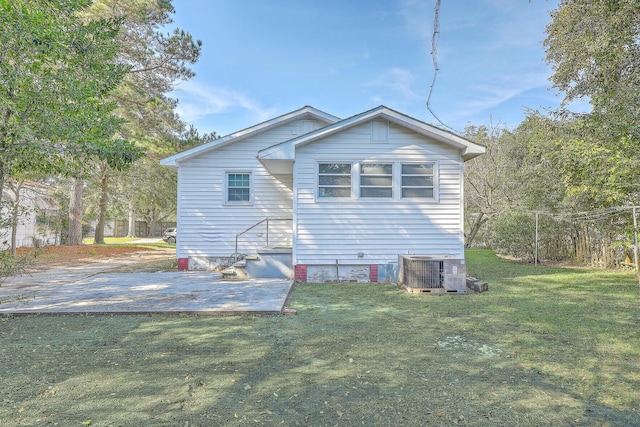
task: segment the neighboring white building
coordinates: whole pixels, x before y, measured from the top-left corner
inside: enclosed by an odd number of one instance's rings
[[[29,247],[59,244],[59,235],[56,229],[46,219],[58,217],[59,206],[51,194],[54,189],[46,185],[30,181],[19,183],[10,181],[5,183],[3,191],[1,215],[4,224],[0,224],[0,251],[10,248],[12,228],[11,224],[12,210],[18,198],[18,216],[16,232],[16,247]]]
[[[269,252],[285,254],[286,262],[300,281],[350,280],[375,282],[396,279],[399,254],[435,255],[460,260],[458,267],[464,269],[463,206],[463,162],[484,153],[484,147],[452,133],[440,129],[383,106],[343,120],[311,107],[307,106],[295,111],[164,159],[160,163],[178,170],[177,257],[182,268],[211,268],[224,263],[236,252],[268,256]],[[284,265],[282,271],[291,275]]]

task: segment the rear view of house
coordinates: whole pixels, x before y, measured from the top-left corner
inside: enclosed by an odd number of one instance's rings
[[[463,162],[484,153],[484,147],[383,106],[342,120],[312,107],[306,107],[161,160],[162,165],[178,169],[178,238],[176,251],[180,267],[192,269],[210,269],[229,264],[247,255],[245,270],[254,277],[288,277],[310,282],[341,281],[377,282],[398,280],[398,258],[413,253],[448,262],[450,280],[464,280],[463,215]]]

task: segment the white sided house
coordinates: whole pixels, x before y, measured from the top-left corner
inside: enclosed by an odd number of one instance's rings
[[[464,287],[465,275],[463,225],[463,162],[485,152],[483,146],[383,106],[362,113],[343,120],[307,105],[300,109],[164,159],[160,163],[178,170],[177,255],[180,268],[213,269],[246,258],[239,266],[251,277],[286,277],[307,282],[343,281],[376,282],[398,280],[398,261],[412,254],[439,260],[444,267],[439,275],[446,278],[444,287]]]
[[[26,180],[20,181],[7,179],[3,190],[2,205],[0,209],[0,250],[6,250],[14,244],[16,248],[23,247],[39,247],[47,245],[56,245],[60,243],[59,228],[55,226],[59,213],[60,208],[53,194],[54,188],[47,185]]]

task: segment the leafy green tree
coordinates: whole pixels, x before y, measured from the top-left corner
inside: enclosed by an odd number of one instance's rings
[[[532,214],[521,209],[515,209],[503,212],[500,216],[495,218],[489,225],[487,232],[487,240],[495,251],[502,254],[506,254],[528,260],[533,260],[534,256],[535,236],[535,224]]]
[[[485,146],[486,153],[465,163],[465,216],[466,230],[465,247],[469,247],[485,225],[508,209],[513,201],[512,194],[511,170],[509,169],[510,159],[505,155],[508,153],[509,131],[498,124],[491,124],[487,126],[467,126],[464,133],[465,137]]]
[[[89,0],[52,1],[36,0],[0,0],[0,145],[0,187],[4,182],[5,177],[15,173],[31,171],[52,174],[70,174],[88,156],[88,152],[95,143],[107,143],[122,122],[111,113],[116,106],[107,100],[108,93],[116,87],[128,69],[127,65],[114,62],[117,47],[115,40],[119,27],[119,20],[105,18],[85,25],[75,17],[75,13],[89,5]]]
[[[588,0],[562,0],[556,10],[551,13],[552,20],[547,29],[547,37],[544,42],[548,62],[552,64],[554,73],[551,77],[554,87],[564,92],[563,108],[576,99],[589,99],[591,112],[581,115],[572,115],[562,108],[558,113],[562,117],[572,117],[572,136],[563,144],[562,153],[566,162],[562,163],[571,192],[584,199],[590,199],[594,207],[631,203],[639,196],[640,183],[640,129],[637,119],[640,114],[640,2],[633,0],[592,1]]]
[[[135,148],[117,133],[124,120],[113,113],[117,105],[108,97],[130,69],[130,65],[117,60],[118,47],[117,40],[122,20],[115,18],[104,18],[83,22],[77,16],[92,3],[88,0],[50,1],[0,0],[0,38],[3,48],[0,52],[0,112],[0,187],[7,175],[29,173],[75,176],[81,174],[82,167],[97,157],[118,164],[129,161]],[[81,233],[74,233],[72,228],[69,236],[81,238]],[[115,152],[122,155],[118,161],[113,156]]]
[[[145,150],[147,157],[156,159],[173,153],[185,129],[185,125],[175,112],[177,101],[167,96],[174,89],[178,81],[190,79],[194,74],[188,67],[199,59],[202,43],[183,30],[177,29],[165,34],[165,28],[171,24],[174,11],[170,1],[142,0],[133,2],[122,0],[96,0],[82,16],[88,20],[102,18],[121,19],[123,23],[118,42],[120,48],[119,61],[129,65],[131,69],[111,97],[118,106],[118,115],[127,120],[119,134]],[[145,192],[145,184],[139,183],[125,194],[133,217],[136,210],[147,212],[149,208],[136,206],[144,200],[150,200]],[[105,169],[101,169],[100,178],[127,180],[127,174],[114,174]],[[130,170],[133,176],[152,166],[145,159]],[[116,183],[114,188],[125,187],[127,183]],[[175,184],[162,187],[170,189]]]
[[[566,199],[566,189],[563,175],[559,166],[564,160],[559,153],[567,135],[568,121],[556,119],[531,111],[527,115],[524,121],[510,133],[510,142],[504,154],[509,163],[508,177],[514,190],[514,196],[518,201],[517,205],[523,209],[553,212],[568,208],[565,204],[571,202]]]
[[[635,0],[615,0],[603,1],[581,0],[562,0],[557,9],[551,13],[552,20],[547,29],[547,37],[544,43],[547,55],[547,61],[552,64],[554,73],[551,77],[554,86],[565,93],[564,103],[580,98],[589,98],[595,113],[620,114],[619,119],[624,119],[627,112],[639,110],[638,96],[640,92],[640,76],[637,71],[640,67],[640,46],[638,42],[640,33],[640,3]]]

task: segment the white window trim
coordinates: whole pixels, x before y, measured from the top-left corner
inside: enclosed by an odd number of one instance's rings
[[[235,206],[248,206],[253,205],[254,197],[254,180],[253,173],[249,170],[244,169],[240,170],[228,169],[230,170],[225,170],[224,177],[224,205]],[[244,174],[249,175],[249,201],[230,201],[229,198],[229,186],[228,186],[230,174]]]
[[[432,201],[439,202],[439,161],[412,161],[408,162],[402,161],[398,163],[398,172],[397,177],[398,183],[398,199],[408,201]],[[433,197],[402,197],[402,165],[420,165],[422,164],[433,164]]]
[[[438,203],[440,193],[439,172],[440,166],[439,161],[435,160],[427,161],[399,161],[369,160],[360,162],[356,161],[322,160],[316,160],[315,175],[314,180],[316,201],[320,202],[359,203],[388,203],[407,202]],[[351,197],[319,197],[319,165],[322,163],[349,163],[352,165],[351,172]],[[360,165],[367,164],[393,164],[392,183],[393,181],[392,190],[393,197],[361,197],[360,191],[361,171]],[[433,184],[434,193],[433,197],[402,197],[402,165],[407,165],[409,164],[433,164]]]

